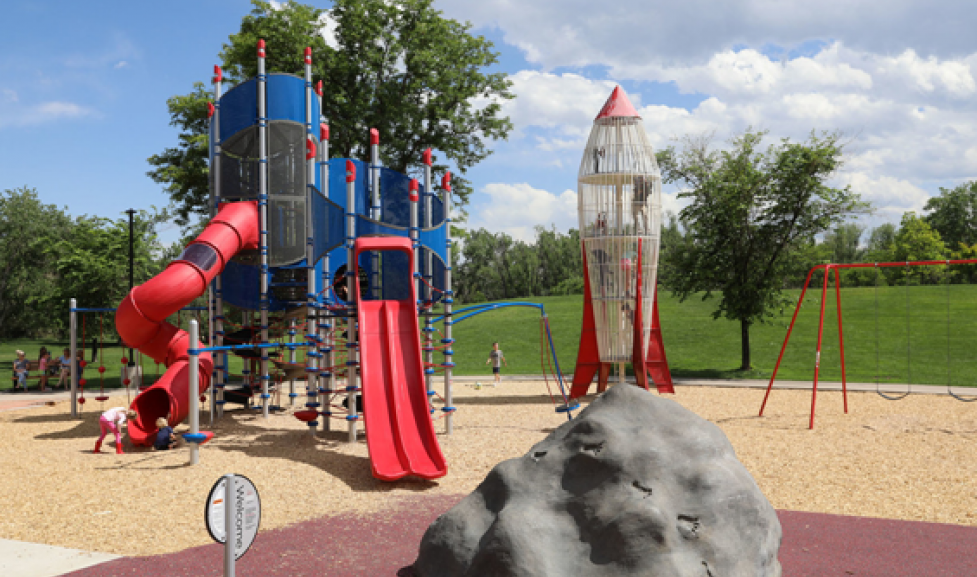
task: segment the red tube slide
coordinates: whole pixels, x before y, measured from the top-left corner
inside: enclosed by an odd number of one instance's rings
[[[159,381],[136,397],[131,406],[139,415],[127,428],[133,444],[148,446],[153,444],[157,418],[168,416],[171,427],[183,421],[189,410],[188,334],[164,320],[202,294],[214,277],[220,273],[231,258],[240,250],[259,248],[259,222],[257,202],[239,202],[223,205],[207,227],[163,272],[143,284],[133,288],[120,305],[116,314],[116,327],[123,341],[168,367]],[[209,352],[199,356],[200,390],[205,390],[209,385],[213,362]]]

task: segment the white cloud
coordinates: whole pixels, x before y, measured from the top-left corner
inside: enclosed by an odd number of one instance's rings
[[[88,116],[95,112],[91,109],[74,103],[62,101],[49,101],[23,107],[5,107],[0,113],[0,127],[19,127],[43,124]]]
[[[120,69],[128,66],[128,62],[124,60],[121,60],[115,64],[114,67],[116,69]]]
[[[439,0],[438,5],[450,17],[473,22],[477,26],[495,26],[503,30],[505,41],[524,50],[527,59],[548,70],[562,66],[606,65],[612,70],[651,63],[681,65],[696,63],[736,46],[745,44],[758,47],[770,44],[792,49],[813,41],[839,41],[854,48],[880,54],[899,54],[909,48],[927,56],[949,57],[973,50],[971,25],[977,9],[969,0],[944,0],[938,3],[921,0],[823,0],[817,3],[785,0],[656,0],[620,0],[597,5],[588,0],[535,0],[531,2],[513,2],[509,0]]]
[[[855,173],[848,176],[847,180],[853,191],[861,194],[862,199],[871,202],[876,210],[876,215],[886,221],[898,221],[903,213],[909,211],[914,211],[920,214],[929,196],[927,192],[907,181],[887,176],[873,178],[863,173]]]
[[[511,74],[516,100],[503,103],[503,111],[514,121],[515,131],[490,161],[503,171],[512,166],[548,175],[531,181],[555,191],[575,184],[575,170],[593,119],[617,81],[625,84],[655,148],[679,144],[684,135],[713,134],[717,146],[748,127],[769,131],[768,145],[786,137],[794,141],[805,141],[813,131],[841,132],[845,145],[845,166],[836,183],[850,184],[877,208],[873,221],[898,221],[904,211],[920,210],[936,189],[977,177],[977,53],[966,24],[977,14],[977,4],[955,0],[935,4],[914,0],[827,0],[817,3],[764,0],[740,0],[718,3],[699,0],[622,1],[599,6],[579,0],[537,0],[527,3],[491,0],[478,3],[438,0],[448,16],[472,21],[477,26],[494,27],[537,68]],[[681,207],[672,190],[663,197],[664,209],[678,211]],[[679,93],[665,102],[654,100],[662,92]],[[554,166],[566,167],[558,177]],[[675,102],[693,102],[683,108]]]
[[[557,230],[565,231],[571,228],[577,228],[577,192],[570,190],[566,190],[559,194],[535,188],[526,183],[491,183],[484,186],[481,192],[488,197],[483,206],[477,208],[468,224],[468,228],[473,229],[484,228],[492,232],[504,232],[516,239],[528,242],[534,241],[535,237],[534,227],[539,224],[547,228],[554,224]]]

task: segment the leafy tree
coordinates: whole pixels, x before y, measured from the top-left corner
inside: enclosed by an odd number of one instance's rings
[[[460,301],[467,302],[559,294],[583,294],[582,260],[580,254],[580,243],[578,231],[571,229],[566,235],[537,226],[535,239],[531,244],[515,240],[504,233],[492,233],[483,229],[469,231],[463,245],[462,260],[456,265],[457,269],[455,292]]]
[[[473,302],[475,293],[480,293],[483,299],[496,300],[518,296],[513,279],[513,239],[505,233],[494,234],[484,229],[479,229],[470,232],[462,252],[463,260],[458,278],[463,279],[458,286],[459,299],[465,302]]]
[[[328,11],[290,1],[274,9],[269,2],[254,0],[252,13],[244,17],[239,33],[232,35],[220,54],[228,79],[239,81],[256,75],[255,46],[261,37],[267,42],[267,72],[304,73],[304,48],[309,45],[313,51],[314,78],[324,80],[323,112],[331,128],[330,153],[336,156],[366,157],[369,128],[377,128],[382,136],[381,160],[387,167],[410,174],[419,171],[422,151],[429,146],[440,153],[433,170],[438,176],[452,165],[459,174],[452,180],[455,205],[462,214],[472,191],[464,173],[491,153],[486,144],[489,139],[506,138],[513,125],[501,114],[500,100],[513,98],[505,73],[485,73],[498,59],[491,42],[470,33],[471,25],[444,18],[433,6],[433,0],[336,0]],[[198,83],[193,93],[168,100],[172,123],[183,128],[178,146],[150,158],[151,176],[166,187],[177,207],[180,225],[186,226],[192,215],[206,215],[207,178],[198,161],[206,157],[206,93]],[[336,47],[328,46],[320,33],[327,23],[335,30]]]
[[[837,134],[813,135],[804,143],[794,143],[786,139],[763,150],[759,149],[765,133],[748,131],[731,140],[727,150],[712,150],[708,137],[687,139],[685,148],[680,153],[668,148],[658,158],[665,182],[683,183],[686,188],[678,197],[690,199],[690,204],[679,213],[688,235],[683,249],[673,256],[672,264],[680,274],[674,274],[672,290],[683,300],[702,290],[706,299],[716,292],[722,293],[713,317],[740,321],[741,331],[741,370],[751,369],[750,326],[763,321],[788,303],[782,292],[791,250],[803,242],[808,242],[866,207],[849,188],[837,189],[824,184],[842,165],[842,147]]]
[[[45,299],[56,292],[56,279],[51,270],[49,255],[52,246],[69,236],[72,224],[64,209],[42,203],[35,189],[24,187],[4,190],[0,197],[0,338],[32,336],[51,330],[67,316],[67,304],[63,301],[54,306],[41,306]]]
[[[865,253],[860,247],[860,240],[865,228],[854,223],[843,223],[825,234],[823,243],[831,252],[830,260],[834,263],[851,263],[860,262]]]
[[[947,258],[947,251],[946,246],[939,234],[923,219],[919,217],[913,212],[908,212],[903,215],[900,228],[894,239],[893,254],[895,261],[911,261],[942,260]],[[913,284],[942,282],[945,271],[945,266],[931,266],[926,267],[908,267],[904,270],[896,267],[891,268],[893,281]]]
[[[891,223],[885,223],[872,230],[867,245],[866,258],[875,262],[891,262],[894,258],[894,249],[897,230],[895,226]]]
[[[927,224],[938,233],[947,246],[954,250],[958,249],[961,245],[968,247],[977,243],[977,181],[971,181],[950,189],[941,188],[939,196],[931,197],[927,202],[923,210],[928,213],[924,218]]]
[[[682,251],[686,238],[680,225],[678,215],[668,210],[665,217],[660,234],[659,260],[657,276],[657,283],[664,287],[671,287],[673,275],[680,273],[672,265],[673,255]]]
[[[579,234],[576,229],[570,229],[566,235],[559,233],[554,227],[547,229],[541,226],[535,226],[536,238],[533,247],[538,255],[541,279],[539,291],[532,296],[553,294],[557,287],[569,279],[579,278],[580,282],[580,293],[582,293],[582,261]],[[569,285],[563,285],[560,291],[572,291],[575,285],[572,281]],[[559,294],[576,294],[572,292],[560,292]]]
[[[129,226],[127,217],[114,220],[104,218],[83,216],[78,218],[70,234],[54,246],[51,263],[57,275],[57,289],[51,296],[52,302],[64,302],[74,297],[85,307],[116,307],[128,291]],[[138,285],[161,271],[169,261],[156,257],[162,252],[155,233],[157,225],[168,220],[167,211],[159,212],[139,211],[133,218],[133,241],[134,282]]]

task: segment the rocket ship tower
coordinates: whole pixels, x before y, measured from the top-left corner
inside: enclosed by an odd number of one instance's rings
[[[621,88],[616,87],[595,119],[581,162],[578,177],[578,213],[584,268],[584,308],[582,333],[571,393],[575,399],[586,394],[596,374],[599,392],[605,389],[613,365],[618,364],[618,374],[623,378],[625,364],[632,362],[637,384],[647,389],[650,377],[660,393],[674,392],[661,338],[657,309],[656,288],[661,222],[661,176],[641,119]]]

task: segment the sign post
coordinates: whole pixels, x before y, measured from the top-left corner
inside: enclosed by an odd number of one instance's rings
[[[246,477],[229,473],[216,482],[208,496],[205,519],[208,531],[215,542],[224,543],[224,577],[235,577],[235,562],[245,554],[253,543],[260,524],[260,498],[254,484]]]

